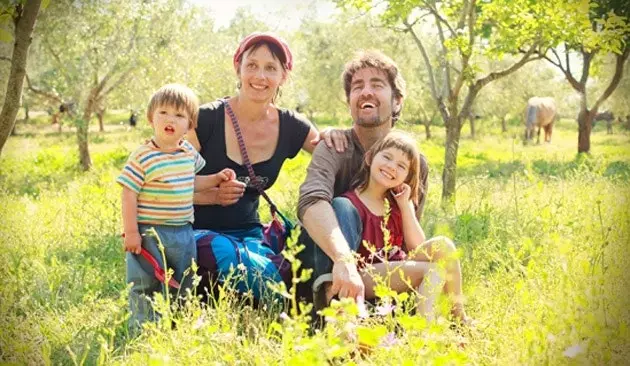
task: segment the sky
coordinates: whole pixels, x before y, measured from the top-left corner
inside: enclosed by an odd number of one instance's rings
[[[324,0],[193,0],[193,2],[203,6],[209,8],[214,16],[216,22],[214,27],[217,29],[228,26],[236,11],[240,7],[249,8],[254,15],[259,19],[264,21],[269,24],[271,28],[278,31],[283,30],[294,30],[299,28],[302,18],[306,15],[314,15],[316,19],[321,20],[330,19],[333,14],[339,11],[336,6],[332,1]]]

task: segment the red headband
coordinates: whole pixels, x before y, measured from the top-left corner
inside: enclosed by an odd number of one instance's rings
[[[259,41],[266,41],[277,45],[281,50],[285,56],[286,62],[283,66],[289,71],[292,70],[293,63],[292,54],[287,43],[279,37],[272,33],[264,32],[253,32],[242,40],[233,56],[233,64],[235,68],[238,68],[238,61],[246,50]]]

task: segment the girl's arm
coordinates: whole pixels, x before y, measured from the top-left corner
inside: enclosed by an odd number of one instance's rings
[[[406,248],[410,252],[417,248],[421,244],[426,241],[426,236],[415,214],[415,208],[412,201],[410,199],[410,188],[407,184],[403,184],[398,193],[394,195],[397,204],[401,212],[403,232],[403,236]]]
[[[126,187],[123,187],[122,194],[122,216],[124,228],[124,241],[125,251],[126,251],[136,254],[140,254],[141,248],[141,237],[138,229],[137,216],[137,193]]]

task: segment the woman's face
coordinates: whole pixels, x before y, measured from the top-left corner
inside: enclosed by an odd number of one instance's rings
[[[252,51],[251,48],[244,53],[239,68],[239,75],[242,86],[240,92],[252,100],[263,101],[270,101],[276,94],[277,89],[285,80],[286,74],[279,60],[275,58],[269,49],[265,44]]]

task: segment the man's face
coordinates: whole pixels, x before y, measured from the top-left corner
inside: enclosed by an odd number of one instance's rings
[[[392,110],[400,108],[399,101],[394,100],[392,88],[388,82],[386,74],[381,70],[369,67],[359,70],[354,75],[351,82],[349,99],[350,109],[353,121],[356,125],[367,128],[380,126],[386,123],[391,124]]]

